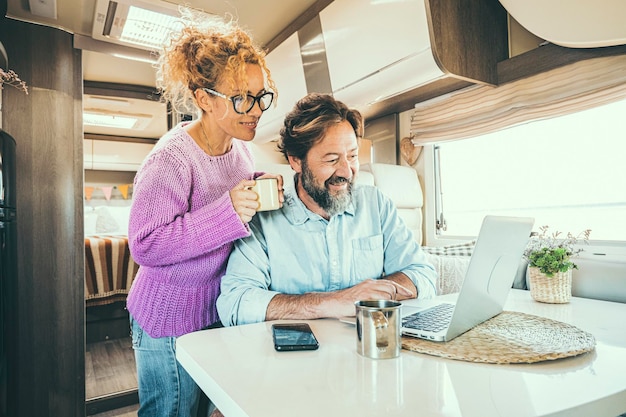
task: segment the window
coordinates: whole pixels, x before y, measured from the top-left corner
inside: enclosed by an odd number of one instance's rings
[[[436,231],[441,237],[476,236],[482,219],[487,214],[535,217],[535,227],[548,224],[551,230],[576,233],[590,228],[592,240],[626,242],[626,170],[626,138],[623,119],[626,114],[626,99],[614,103],[568,115],[524,124],[474,138],[433,145],[435,186],[437,206],[435,212],[437,220],[445,219],[446,228]]]

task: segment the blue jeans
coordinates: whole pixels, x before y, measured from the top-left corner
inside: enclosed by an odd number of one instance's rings
[[[185,370],[177,361],[175,356],[176,350],[176,337],[151,338],[131,316],[130,320],[132,336],[132,344],[135,354],[138,382],[138,390],[140,406],[137,417],[196,417],[201,391],[197,385]]]

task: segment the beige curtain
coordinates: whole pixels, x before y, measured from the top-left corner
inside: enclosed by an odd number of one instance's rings
[[[443,141],[467,138],[485,134],[534,120],[545,119],[568,114],[621,100],[626,99],[626,55],[585,60],[540,74],[495,87],[487,86],[474,86],[418,104],[411,120],[411,134],[413,143],[417,146]]]

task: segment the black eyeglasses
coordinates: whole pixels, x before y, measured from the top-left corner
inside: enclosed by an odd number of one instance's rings
[[[269,108],[273,100],[274,94],[273,92],[265,92],[255,97],[249,94],[244,95],[228,96],[224,94],[208,88],[203,88],[204,91],[211,94],[231,101],[234,109],[238,114],[247,114],[254,106],[258,102],[260,108],[263,112]]]

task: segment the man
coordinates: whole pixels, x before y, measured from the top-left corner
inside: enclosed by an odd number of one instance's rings
[[[237,241],[221,284],[221,294],[217,301],[218,314],[225,326],[279,319],[309,319],[355,315],[354,301],[369,299],[392,299],[427,298],[434,295],[436,272],[399,216],[393,203],[376,188],[369,186],[354,186],[358,170],[358,139],[362,137],[363,123],[361,114],[328,95],[310,94],[299,101],[286,117],[279,146],[295,173],[294,184],[286,189],[283,207],[274,211],[258,212],[249,224],[253,232],[251,236]]]

